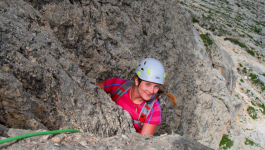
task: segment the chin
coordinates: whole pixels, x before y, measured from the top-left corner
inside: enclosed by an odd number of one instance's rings
[[[152,97],[153,96],[149,97],[143,97],[142,96],[143,100],[147,101],[151,99]]]

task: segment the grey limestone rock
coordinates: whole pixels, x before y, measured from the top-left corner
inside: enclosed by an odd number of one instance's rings
[[[111,102],[109,96],[97,87],[95,79],[87,77],[77,64],[70,60],[61,44],[53,34],[48,22],[30,5],[23,1],[10,1],[5,3],[7,7],[1,16],[2,31],[1,49],[0,53],[1,61],[0,79],[1,87],[0,91],[1,101],[1,120],[7,127],[29,129],[47,129],[51,130],[63,128],[75,128],[84,131],[89,131],[104,136],[108,136],[115,135],[119,133],[129,133],[133,131],[128,114]]]
[[[139,60],[145,57],[153,57],[159,59],[164,64],[167,74],[164,90],[176,96],[178,101],[176,106],[172,105],[169,99],[165,96],[161,97],[162,120],[163,124],[156,130],[156,135],[173,134],[149,138],[137,136],[140,140],[145,139],[143,143],[137,143],[135,138],[128,143],[136,143],[133,148],[153,148],[161,143],[160,149],[167,148],[177,149],[194,148],[208,149],[187,138],[192,139],[212,148],[217,149],[223,133],[236,113],[237,102],[233,102],[229,93],[234,87],[234,77],[233,70],[228,69],[234,64],[221,64],[221,61],[229,61],[229,57],[220,48],[217,52],[224,59],[210,57],[203,46],[198,44],[198,33],[194,32],[192,17],[188,11],[174,0],[166,1],[149,0],[145,1],[138,1],[70,0],[39,1],[23,0],[0,1],[1,12],[0,19],[0,68],[0,123],[9,128],[15,128],[36,130],[41,129],[52,130],[66,128],[73,128],[81,130],[84,134],[92,134],[98,138],[104,137],[107,143],[101,142],[90,145],[92,149],[115,147],[115,139],[124,136],[128,138],[120,147],[126,149],[129,136],[134,130],[131,124],[130,116],[118,106],[113,103],[108,95],[97,87],[96,82],[109,78],[116,77],[128,79],[132,79],[135,66]],[[212,67],[212,63],[219,65],[223,73]],[[79,146],[76,142],[71,144],[67,148]],[[23,147],[23,142],[19,143],[13,147]],[[48,139],[49,149],[58,147],[50,144]],[[58,145],[63,149],[66,145]],[[37,142],[38,147],[42,144]]]
[[[105,138],[89,133],[63,133],[65,134],[54,135],[36,136],[21,140],[15,143],[13,142],[1,144],[0,147],[2,149],[11,150],[17,149],[21,150],[34,149],[44,150],[49,149],[61,150],[66,149],[78,149],[82,150],[89,149],[122,149],[126,150],[149,149],[155,149],[160,150],[167,149],[184,150],[182,149],[199,150],[211,150],[211,148],[205,146],[195,141],[181,136],[176,134],[172,134],[170,135],[164,134],[160,136],[141,135],[136,133],[122,134],[110,137]],[[29,130],[13,129],[9,129],[8,134],[11,135],[24,134],[33,132]],[[43,130],[38,130],[37,132],[43,132]]]

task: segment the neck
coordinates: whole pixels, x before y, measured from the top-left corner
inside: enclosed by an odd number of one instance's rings
[[[131,88],[130,93],[130,97],[133,103],[138,104],[140,104],[144,101],[141,97],[137,89],[136,85],[135,85]]]

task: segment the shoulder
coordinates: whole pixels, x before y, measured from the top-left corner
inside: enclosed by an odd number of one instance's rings
[[[104,82],[104,91],[108,93],[112,93],[123,84],[129,80],[126,80],[118,78],[108,78],[110,79],[106,79]]]
[[[115,84],[114,83],[118,84],[122,84],[128,81],[129,80],[125,80],[120,78],[109,78],[105,80],[105,83],[109,84],[107,83],[111,84]]]
[[[160,105],[157,99],[156,99],[152,108],[149,114],[147,119],[146,119],[145,123],[152,124],[156,125],[161,124],[162,120],[161,122],[161,110]]]
[[[105,88],[109,86],[120,86],[129,80],[126,80],[118,78],[109,78],[104,81],[104,86]]]
[[[153,107],[154,112],[155,111],[160,111],[161,112],[160,104],[159,103],[157,99],[155,99]]]

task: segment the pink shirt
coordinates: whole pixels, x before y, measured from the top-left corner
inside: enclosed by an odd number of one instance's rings
[[[130,89],[125,93],[117,100],[116,99],[116,104],[118,104],[120,106],[130,114],[133,120],[138,120],[139,115],[143,106],[145,102],[142,102],[138,108],[137,107],[137,112],[135,112],[135,107],[139,106],[137,105],[139,104],[134,104],[131,100],[128,93],[130,93],[130,90],[132,89]],[[161,111],[159,103],[157,99],[156,99],[152,109],[151,110],[147,118],[144,123],[146,123],[156,125],[161,124]],[[116,90],[119,87],[123,84],[129,80],[125,80],[117,78],[113,78],[111,79],[106,79],[104,83],[104,91],[108,93],[113,94]],[[141,131],[141,128],[135,123],[133,123],[133,125],[138,133],[142,132]]]

